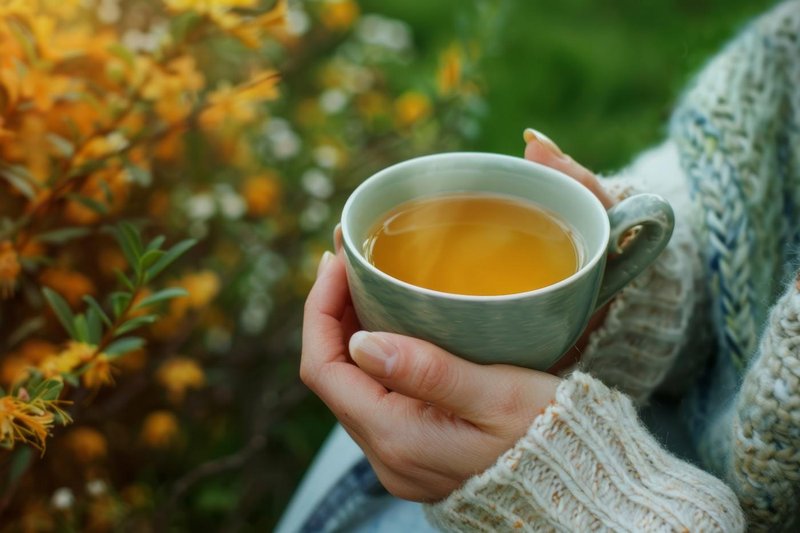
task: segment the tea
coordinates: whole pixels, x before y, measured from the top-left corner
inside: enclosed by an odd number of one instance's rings
[[[524,292],[544,287],[569,277],[579,269],[580,256],[574,232],[552,213],[531,202],[500,195],[464,193],[413,200],[399,205],[386,214],[370,231],[364,245],[365,256],[369,262],[388,275],[417,286],[444,292],[466,295],[502,295]]]

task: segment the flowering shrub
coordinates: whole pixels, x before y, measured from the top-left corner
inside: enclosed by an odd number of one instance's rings
[[[307,5],[289,0],[0,0],[0,447],[0,530],[44,531],[61,528],[98,531],[222,522],[271,524],[313,449],[306,433],[323,435],[328,423],[296,380],[301,306],[342,201],[354,185],[374,169],[418,153],[453,148],[476,131],[481,102],[475,47],[457,39],[437,56],[433,69],[418,66],[411,30],[400,21],[363,13],[353,0],[321,0]]]

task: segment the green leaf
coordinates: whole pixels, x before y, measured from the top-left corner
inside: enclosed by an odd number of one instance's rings
[[[39,387],[36,396],[42,398],[43,400],[50,401],[57,400],[60,395],[63,388],[63,385],[62,381],[53,379],[46,379]]]
[[[77,337],[73,324],[74,316],[67,302],[57,293],[49,288],[45,287],[42,290],[46,299],[64,328],[70,336],[73,339]]]
[[[119,245],[123,252],[129,264],[135,269],[138,264],[138,260],[141,253],[141,248],[136,248],[136,241],[139,239],[132,239],[129,231],[123,230],[123,225],[119,225],[114,230],[115,235]]]
[[[44,326],[46,322],[43,316],[39,315],[25,321],[9,335],[6,342],[7,346],[13,347],[25,339]]]
[[[113,312],[115,317],[119,318],[121,314],[129,304],[131,299],[131,294],[123,292],[115,292],[110,295],[110,298]]]
[[[27,198],[31,200],[35,199],[36,193],[33,183],[33,179],[25,168],[17,165],[12,166],[6,166],[0,167],[0,176],[7,180],[10,184]]]
[[[99,345],[102,335],[102,329],[101,318],[96,308],[90,307],[86,313],[86,319],[88,327],[88,337],[90,345]]]
[[[162,235],[160,235],[151,240],[148,244],[146,248],[147,251],[159,249],[164,242],[166,238]]]
[[[202,19],[196,12],[188,11],[170,18],[170,30],[175,43],[182,43],[190,32]]]
[[[106,159],[92,159],[70,171],[67,177],[71,177],[87,175],[93,173],[98,170],[105,168],[107,165]]]
[[[6,486],[10,487],[15,486],[16,482],[24,475],[30,465],[33,454],[33,450],[29,447],[25,446],[20,446],[14,453],[12,457]]]
[[[135,286],[131,280],[122,272],[117,269],[114,270],[115,275],[120,283],[126,288],[132,292],[135,291]]]
[[[140,258],[139,263],[139,272],[144,272],[150,267],[159,259],[166,253],[161,250],[150,250],[145,252]]]
[[[86,318],[84,314],[79,314],[74,317],[73,323],[77,336],[77,340],[86,343],[90,343],[90,336],[88,324]]]
[[[130,243],[132,248],[135,252],[137,257],[141,255],[143,251],[143,246],[139,232],[131,223],[123,222],[118,225],[125,239]]]
[[[145,340],[140,337],[125,337],[116,340],[109,344],[109,345],[104,351],[104,353],[113,359],[140,348],[145,345]]]
[[[146,315],[142,316],[136,317],[124,323],[115,331],[115,335],[122,335],[133,330],[146,325],[154,323],[159,317],[155,315]]]
[[[178,287],[172,287],[170,288],[164,289],[148,296],[137,303],[134,309],[144,308],[169,299],[187,296],[188,292],[184,288]]]
[[[105,48],[109,53],[120,59],[124,61],[128,67],[133,68],[135,64],[135,55],[131,50],[124,46],[118,43],[114,43]]]
[[[79,203],[93,211],[101,215],[108,215],[108,207],[104,204],[92,198],[82,195],[75,193],[70,193],[66,195],[66,198]]]
[[[77,238],[83,237],[89,234],[90,232],[89,228],[79,227],[68,227],[36,235],[36,240],[45,243],[61,244]]]
[[[80,382],[79,381],[75,375],[71,373],[64,373],[66,374],[62,374],[64,381],[74,388],[78,388],[80,386]]]
[[[197,241],[193,239],[187,239],[176,244],[168,251],[154,264],[146,271],[145,281],[150,281],[179,257],[195,245]]]
[[[46,138],[62,157],[69,158],[73,156],[75,150],[75,146],[73,143],[61,136],[53,133],[48,133]]]
[[[126,165],[125,168],[129,174],[133,182],[138,184],[144,187],[149,187],[152,182],[152,176],[151,172],[146,169],[136,165]]]
[[[83,295],[83,300],[88,304],[90,308],[94,309],[98,316],[106,325],[111,328],[112,322],[100,305],[91,295]]]
[[[112,191],[109,185],[105,180],[100,180],[100,186],[103,192],[104,198],[106,202],[110,204],[113,200],[114,196]]]

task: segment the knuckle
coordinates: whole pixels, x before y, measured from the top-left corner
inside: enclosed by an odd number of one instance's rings
[[[440,398],[446,398],[450,396],[455,386],[456,380],[455,375],[443,359],[435,357],[427,357],[417,365],[415,372],[415,381],[418,387],[427,397]]]
[[[302,383],[304,383],[308,388],[313,389],[316,381],[316,373],[310,364],[306,360],[301,360],[299,371],[299,377]]]
[[[515,383],[509,386],[502,395],[498,395],[494,406],[494,410],[497,417],[502,419],[513,418],[517,417],[521,411],[526,412],[530,409],[525,407],[525,395],[520,385]]]

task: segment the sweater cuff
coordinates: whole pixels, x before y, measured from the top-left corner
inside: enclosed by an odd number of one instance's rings
[[[698,346],[687,346],[687,341],[692,340],[692,344],[700,344],[702,336],[692,331],[692,323],[704,292],[698,289],[702,273],[694,240],[681,220],[669,244],[655,262],[621,291],[612,302],[603,325],[591,334],[577,367],[600,379],[606,384],[624,391],[637,403],[644,403],[652,392],[663,383],[683,351],[689,348],[693,355],[683,362],[681,368],[688,373],[703,364],[702,349]],[[619,198],[636,193],[641,181],[634,175],[625,175],[607,180],[607,190]],[[676,218],[687,216],[686,209],[682,204],[689,201],[674,193],[667,195],[676,212]]]
[[[649,531],[686,530],[735,532],[744,530],[744,522],[736,497],[721,481],[667,453],[641,425],[630,399],[586,374],[576,372],[559,385],[554,403],[536,418],[528,432],[486,472],[474,477],[443,501],[425,508],[430,523],[446,531]]]

